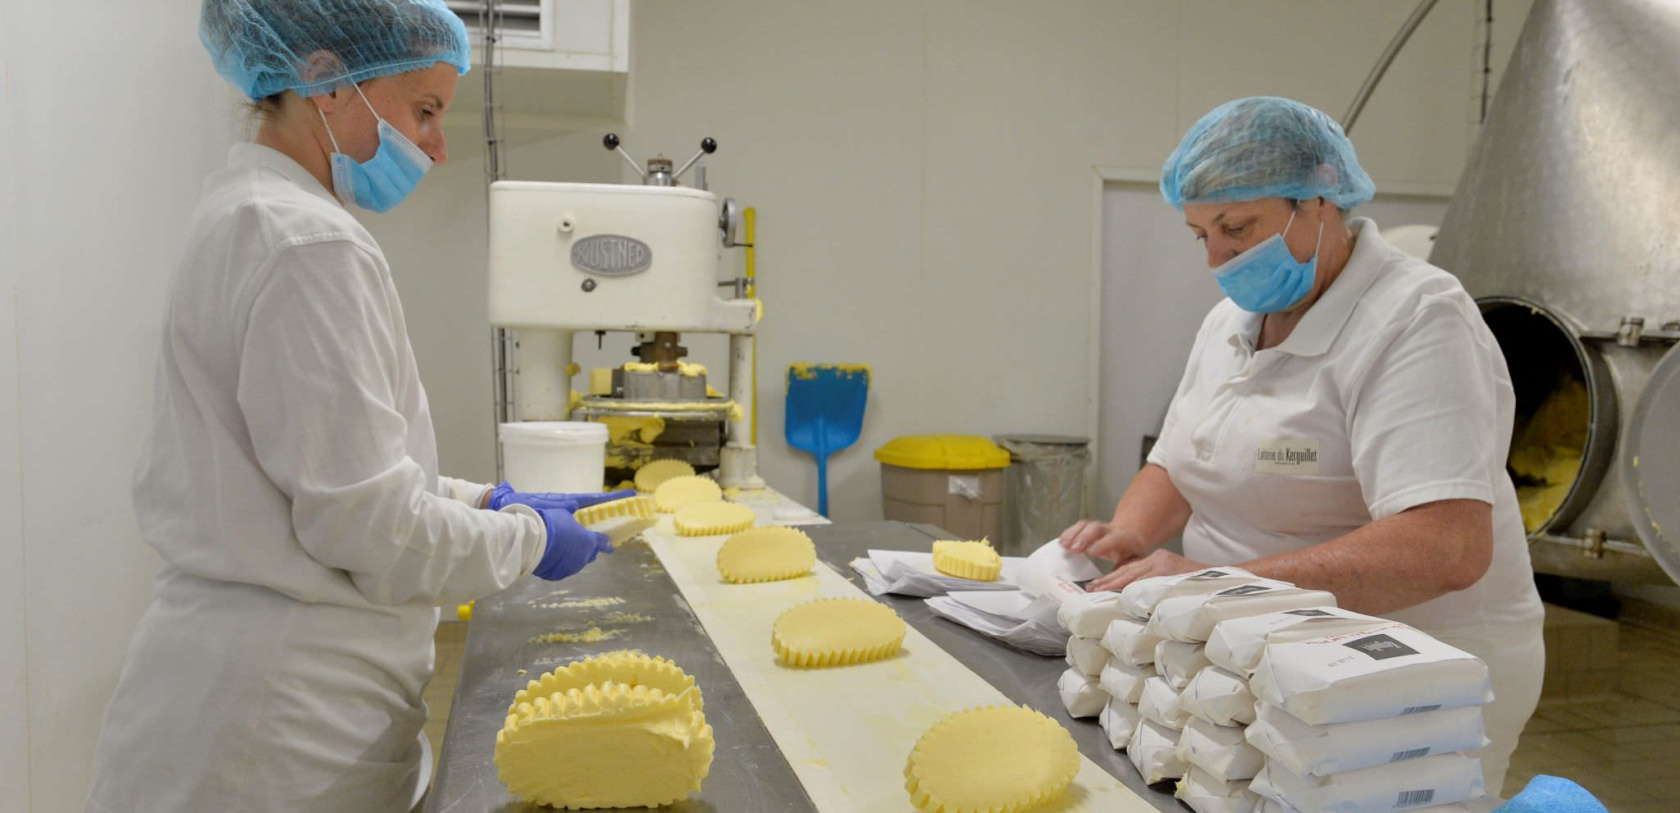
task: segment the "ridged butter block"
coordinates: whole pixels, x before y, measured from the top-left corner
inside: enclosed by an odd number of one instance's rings
[[[722,491],[716,482],[704,477],[693,476],[671,478],[659,485],[654,495],[657,510],[663,513],[674,513],[681,508],[690,504],[716,502],[722,500]]]
[[[933,563],[936,570],[950,576],[984,582],[995,581],[1001,573],[1002,565],[1001,556],[985,541],[949,541],[941,540],[933,543]]]
[[[1069,733],[1053,720],[1027,707],[994,706],[965,710],[946,717],[925,732],[909,755],[904,774],[912,804],[926,813],[1016,813],[1043,804],[1061,795],[1079,772],[1081,763],[1077,746]]]
[[[905,622],[889,607],[868,599],[836,598],[818,600],[797,606],[783,613],[774,623],[772,631],[772,647],[783,662],[789,666],[805,668],[843,666],[881,660],[895,655],[900,651],[907,629]]]
[[[724,542],[717,555],[717,564],[720,577],[731,583],[744,584],[785,580],[807,574],[815,565],[816,557],[814,544],[808,535],[796,529],[784,527],[760,527],[737,533]]]
[[[732,534],[751,528],[756,521],[756,516],[750,507],[732,503],[716,502],[686,505],[675,513],[674,526],[679,536],[710,536]]]
[[[690,477],[696,474],[694,469],[688,462],[671,459],[662,459],[648,462],[636,471],[634,482],[636,489],[643,493],[652,494],[665,482],[678,477]]]

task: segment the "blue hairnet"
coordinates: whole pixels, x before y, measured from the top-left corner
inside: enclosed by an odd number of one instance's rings
[[[1225,103],[1202,117],[1186,134],[1164,165],[1159,188],[1168,203],[1181,210],[1186,203],[1221,203],[1273,197],[1301,200],[1323,197],[1345,210],[1374,197],[1374,184],[1358,163],[1355,150],[1340,125],[1323,112],[1293,100],[1275,97],[1252,97]]]
[[[470,68],[470,44],[464,23],[439,0],[203,0],[199,34],[219,73],[254,101],[291,89],[306,97],[327,92],[345,84],[431,67],[440,61],[452,64],[464,75]],[[323,52],[331,57],[311,63],[311,56]]]

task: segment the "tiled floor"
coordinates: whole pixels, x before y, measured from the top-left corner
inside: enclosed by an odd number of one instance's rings
[[[1514,795],[1535,774],[1559,775],[1576,781],[1597,795],[1613,813],[1673,813],[1680,810],[1680,632],[1620,624],[1620,690],[1600,698],[1543,701],[1525,730],[1513,759],[1504,795]]]
[[[1620,628],[1621,690],[1599,699],[1544,701],[1529,723],[1515,753],[1505,789],[1507,797],[1521,789],[1534,774],[1562,775],[1582,784],[1603,800],[1612,813],[1673,813],[1680,810],[1680,633],[1624,624]],[[424,693],[432,714],[425,730],[439,754],[460,666],[467,626],[464,622],[440,624],[437,640],[437,674]]]

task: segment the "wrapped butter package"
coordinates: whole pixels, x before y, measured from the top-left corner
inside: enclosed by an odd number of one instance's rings
[[[1294,642],[1268,644],[1249,684],[1255,697],[1281,709],[1310,724],[1318,725],[1380,719],[1427,711],[1484,704],[1493,700],[1488,668],[1480,659],[1408,626],[1395,624],[1377,629]]]
[[[1179,707],[1178,694],[1163,677],[1155,676],[1147,679],[1138,704],[1140,713],[1146,718],[1168,729],[1177,730],[1183,728],[1188,716]]]
[[[1269,580],[1256,580],[1209,594],[1169,597],[1157,604],[1147,626],[1149,632],[1163,638],[1193,642],[1207,642],[1217,624],[1229,620],[1294,609],[1302,609],[1336,605],[1335,597],[1327,592],[1296,587],[1288,583]]]
[[[1102,636],[1101,643],[1115,658],[1135,666],[1145,666],[1153,663],[1157,645],[1163,640],[1146,632],[1146,622],[1130,618],[1122,618],[1112,622]]]
[[[1147,784],[1180,779],[1184,774],[1187,766],[1177,757],[1176,747],[1179,732],[1148,719],[1141,719],[1127,747],[1128,757]]]
[[[1165,678],[1175,690],[1182,690],[1194,675],[1211,664],[1205,653],[1205,645],[1178,641],[1164,640],[1158,645],[1154,659],[1157,674]]]
[[[1120,591],[1120,606],[1130,617],[1141,620],[1148,620],[1159,602],[1170,597],[1215,593],[1233,586],[1260,580],[1260,578],[1239,568],[1218,567],[1190,573],[1141,579],[1128,585]]]
[[[1294,774],[1270,760],[1252,782],[1251,788],[1255,793],[1301,811],[1325,811],[1329,813],[1384,813],[1480,799],[1484,794],[1480,759],[1461,753],[1449,753],[1339,773],[1324,777],[1313,777]]]
[[[1248,675],[1254,671],[1268,642],[1290,642],[1370,629],[1395,623],[1391,621],[1330,606],[1293,609],[1222,621],[1215,627],[1207,642],[1207,655],[1211,662],[1237,674]]]
[[[1211,776],[1191,764],[1175,788],[1175,797],[1197,813],[1253,813],[1260,799],[1249,790],[1247,781],[1230,782]]]
[[[1065,597],[1057,611],[1057,621],[1074,636],[1096,639],[1103,637],[1111,621],[1127,616],[1120,606],[1120,592],[1079,593]]]
[[[1236,726],[1218,726],[1197,718],[1190,718],[1181,733],[1179,744],[1179,756],[1189,765],[1199,768],[1209,776],[1227,782],[1251,780],[1264,766],[1265,756],[1246,740],[1244,728]]]
[[[1096,680],[1073,669],[1069,669],[1062,674],[1058,681],[1058,692],[1069,715],[1075,718],[1084,718],[1098,716],[1109,697],[1099,687]]]
[[[1377,720],[1312,726],[1277,708],[1261,702],[1256,711],[1256,720],[1246,731],[1247,740],[1267,757],[1295,774],[1320,776],[1443,753],[1478,750],[1486,744],[1481,706],[1437,710]]]
[[[1116,659],[1110,661],[1104,668],[1099,677],[1099,684],[1103,691],[1111,697],[1135,705],[1140,701],[1146,680],[1156,676],[1152,668],[1148,666],[1141,667],[1128,665]]]
[[[1255,698],[1250,690],[1248,680],[1217,666],[1204,669],[1196,675],[1179,695],[1179,708],[1186,714],[1220,726],[1247,725],[1255,720]]]
[[[1070,637],[1067,643],[1066,661],[1069,666],[1083,674],[1094,678],[1099,675],[1111,656],[1100,644],[1099,638]]]
[[[1135,705],[1118,699],[1110,699],[1099,716],[1099,723],[1103,729],[1112,747],[1116,750],[1126,749],[1135,730],[1143,718]]]

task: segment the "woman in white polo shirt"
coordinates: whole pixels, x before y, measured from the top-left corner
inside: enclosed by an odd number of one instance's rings
[[[1374,188],[1341,128],[1321,111],[1287,99],[1258,96],[1221,105],[1192,127],[1165,165],[1160,189],[1205,247],[1215,278],[1228,297],[1206,316],[1157,445],[1107,522],[1081,522],[1063,533],[1064,546],[1118,563],[1092,590],[1113,590],[1140,578],[1184,572],[1209,564],[1237,564],[1260,575],[1334,592],[1343,607],[1408,622],[1481,657],[1490,665],[1496,697],[1486,716],[1491,745],[1482,754],[1489,792],[1497,795],[1520,731],[1537,703],[1543,669],[1542,616],[1515,494],[1505,468],[1515,401],[1503,356],[1470,297],[1451,274],[1388,246],[1370,220],[1346,218],[1349,208],[1372,199]],[[1184,556],[1161,549],[1182,532]]]

